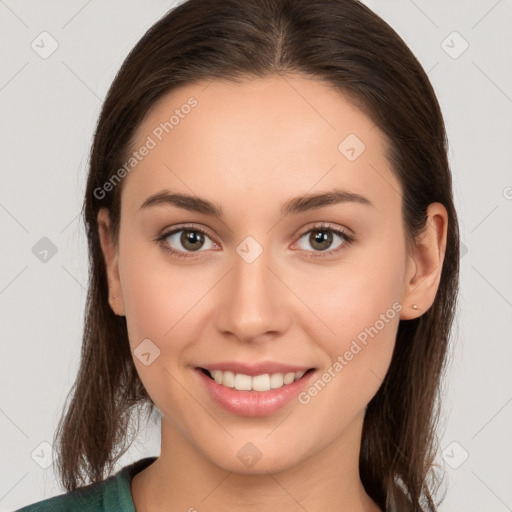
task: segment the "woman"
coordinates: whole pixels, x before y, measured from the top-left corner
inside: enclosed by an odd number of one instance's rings
[[[285,510],[389,511],[436,510],[437,476],[434,472],[439,393],[457,295],[459,242],[443,118],[430,82],[415,57],[396,33],[364,5],[354,0],[188,0],[168,13],[146,33],[127,58],[107,94],[95,134],[84,206],[91,266],[81,364],[70,403],[62,417],[55,439],[61,480],[68,493],[22,509],[29,510]],[[130,413],[144,409],[162,412],[161,456],[142,459],[105,479],[129,444]]]

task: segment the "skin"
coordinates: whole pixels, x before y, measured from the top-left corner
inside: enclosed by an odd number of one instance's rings
[[[375,124],[344,97],[322,82],[293,75],[261,78],[237,84],[222,81],[184,86],[171,92],[154,106],[137,130],[135,147],[139,147],[159,124],[194,95],[199,104],[124,178],[118,245],[113,240],[107,209],[100,210],[98,217],[113,312],[126,318],[132,351],[147,337],[160,349],[160,355],[147,367],[134,357],[138,373],[151,398],[162,413],[162,443],[160,459],[132,479],[132,494],[137,511],[205,511],[330,510],[358,512],[381,510],[365,491],[358,474],[358,459],[365,408],[378,389],[390,365],[399,321],[421,316],[432,304],[438,287],[446,243],[447,212],[438,202],[429,206],[426,230],[408,248],[401,215],[401,187],[385,157],[386,140]],[[358,334],[374,324],[396,302],[404,308],[305,406],[294,400],[274,414],[255,418],[225,412],[213,401],[192,368],[227,360],[254,361],[270,360],[316,368],[319,377],[344,353]],[[373,205],[346,202],[283,217],[279,207],[292,197],[327,191],[338,188],[365,196]],[[223,219],[167,205],[139,209],[147,197],[164,189],[198,196],[219,204],[226,214]],[[165,251],[165,243],[185,253],[178,235],[158,243],[155,237],[182,223],[193,223],[210,233],[190,258],[178,258]],[[332,245],[314,246],[311,230],[323,222],[352,234],[357,240],[349,245],[333,233]],[[349,161],[337,148],[351,132],[367,146],[355,161]],[[264,250],[256,260],[249,264],[235,250],[248,235],[254,238]],[[261,459],[249,469],[238,459],[237,452],[250,441],[262,453]]]

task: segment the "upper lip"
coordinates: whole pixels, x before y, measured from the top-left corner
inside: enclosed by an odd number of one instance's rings
[[[285,373],[304,371],[304,372],[312,368],[308,366],[292,365],[278,362],[268,361],[261,361],[263,362],[249,364],[241,362],[231,361],[233,362],[222,362],[202,365],[198,367],[209,370],[229,371],[236,373],[252,376],[275,373]]]

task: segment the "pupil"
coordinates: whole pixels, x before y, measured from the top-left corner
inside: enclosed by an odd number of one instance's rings
[[[314,248],[316,245],[319,250],[326,249],[332,242],[332,233],[327,231],[319,231],[312,233],[312,245]],[[317,246],[319,243],[320,247]]]
[[[203,241],[203,237],[200,232],[192,231],[184,231],[181,238],[181,242],[184,247],[189,250],[197,250],[201,245]]]

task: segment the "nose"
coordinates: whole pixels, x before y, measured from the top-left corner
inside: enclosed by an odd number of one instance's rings
[[[217,305],[218,309],[216,316],[217,329],[224,335],[229,335],[243,342],[254,342],[280,336],[288,329],[290,322],[290,312],[286,305],[289,299],[286,295],[287,289],[277,276],[279,272],[273,264],[268,251],[264,250],[252,263],[235,252],[233,262],[233,267],[222,283]]]

